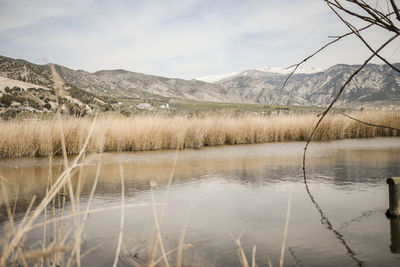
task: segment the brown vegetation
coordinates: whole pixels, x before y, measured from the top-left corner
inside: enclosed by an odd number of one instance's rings
[[[173,117],[151,116],[138,116],[133,118],[113,117],[106,117],[98,119],[87,149],[88,152],[112,151],[128,151],[183,148],[198,148],[203,146],[284,141],[305,141],[310,134],[318,118],[314,115],[277,115],[271,116],[243,115],[237,116],[230,114],[223,115],[205,115],[194,117],[177,116]],[[45,156],[52,154],[61,154],[61,139],[57,120],[23,121],[13,120],[15,121],[0,121],[0,157]],[[367,126],[338,114],[327,116],[314,135],[313,140],[327,140],[347,138],[356,138],[399,135],[398,131]],[[87,118],[68,118],[63,121],[63,129],[65,134],[66,148],[68,154],[78,154],[89,131],[92,120]],[[366,111],[350,114],[356,118],[374,124],[380,124],[400,128],[400,113],[385,111]]]

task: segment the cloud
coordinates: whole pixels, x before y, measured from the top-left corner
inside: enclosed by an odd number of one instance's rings
[[[158,0],[149,1],[109,0],[92,0],[76,1],[70,0],[54,1],[46,0],[38,1],[0,0],[0,54],[22,58],[39,63],[44,56],[53,62],[77,69],[92,71],[103,69],[123,68],[134,71],[173,77],[191,78],[271,65],[276,66],[286,66],[297,62],[329,40],[326,36],[339,34],[348,31],[321,1],[259,0],[240,1],[236,0],[176,0],[172,1]],[[338,63],[359,63],[368,52],[361,49],[352,50],[359,45],[357,40],[351,39],[328,50],[324,55],[309,61],[317,67],[325,67]],[[386,38],[381,33],[369,32],[372,42]]]
[[[0,31],[13,29],[27,26],[39,20],[52,17],[55,18],[62,16],[71,15],[76,14],[90,6],[93,2],[90,0],[80,0],[82,1],[68,0],[55,1],[49,0],[40,0],[36,1],[26,0],[2,0],[0,3]]]

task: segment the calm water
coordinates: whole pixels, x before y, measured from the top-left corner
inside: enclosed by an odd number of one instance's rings
[[[125,206],[124,234],[119,266],[126,266],[144,262],[155,228],[153,213],[152,194],[159,216],[169,177],[173,171],[173,179],[162,223],[161,233],[167,252],[177,247],[183,228],[185,228],[184,243],[190,243],[193,247],[184,251],[184,260],[187,266],[241,266],[233,238],[242,234],[241,242],[249,261],[254,244],[256,248],[256,261],[259,266],[268,266],[269,259],[273,266],[278,266],[289,197],[291,195],[291,208],[284,262],[284,266],[400,266],[400,245],[400,221],[390,221],[383,215],[388,207],[386,178],[400,175],[400,138],[376,138],[312,143],[309,148],[307,165],[308,191],[303,180],[302,166],[303,142],[212,147],[196,150],[139,152],[135,153],[106,153],[102,155],[100,176],[92,206],[97,211],[90,214],[83,236],[82,253],[100,244],[94,252],[83,258],[83,266],[112,266],[119,236],[121,209],[121,191],[120,164],[123,169],[125,181]],[[61,158],[52,159],[51,165],[47,157],[0,160],[0,175],[7,178],[7,192],[10,199],[18,198],[16,205],[16,219],[20,221],[33,195],[43,198],[50,171],[54,179],[63,167]],[[84,161],[90,165],[82,171],[80,209],[84,211],[95,175],[100,155],[87,155]],[[26,243],[36,248],[42,236],[42,227],[29,234]],[[0,212],[0,231],[4,227],[7,217],[3,208]],[[66,220],[63,226],[66,233],[72,226],[72,221]],[[176,252],[168,256],[171,262],[176,261]],[[73,180],[75,188],[79,180],[77,174]],[[157,182],[151,190],[150,181]]]

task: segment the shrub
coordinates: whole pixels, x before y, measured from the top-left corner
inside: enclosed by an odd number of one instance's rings
[[[11,95],[5,94],[0,98],[0,102],[6,107],[9,107],[11,104],[13,100],[13,97]]]

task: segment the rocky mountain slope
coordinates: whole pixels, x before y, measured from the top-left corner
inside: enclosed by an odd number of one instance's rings
[[[104,70],[92,73],[81,70],[73,70],[59,65],[55,65],[59,74],[66,84],[79,88],[92,93],[105,96],[139,98],[147,99],[172,98],[178,98],[221,102],[228,101],[232,102],[241,101],[233,96],[226,95],[226,90],[222,87],[217,85],[196,80],[186,80],[174,78],[168,78],[126,71],[127,70]],[[0,55],[0,76],[40,85],[48,87],[52,87],[53,83],[51,79],[50,68],[46,65],[37,65],[23,60],[4,57]]]
[[[329,104],[331,102],[347,79],[359,66],[355,65],[348,65],[340,64],[332,67],[322,72],[307,74],[294,74],[283,89],[282,86],[287,76],[283,74],[253,70],[245,71],[233,76],[217,81],[216,84],[228,89],[234,94],[238,94],[243,98],[249,101],[259,103],[295,105],[317,105],[321,106]],[[400,100],[400,74],[386,65],[381,65],[369,64],[360,72],[346,88],[337,105],[357,106],[361,106],[365,104],[388,102],[392,103]],[[400,64],[395,64],[399,69]]]
[[[66,83],[66,89],[77,88],[94,96],[122,98],[152,99],[157,100],[174,98],[204,101],[250,103],[286,105],[311,105],[324,106],[330,103],[337,93],[340,87],[359,66],[339,64],[321,72],[301,73],[293,75],[285,87],[281,88],[287,74],[280,72],[274,72],[274,68],[267,68],[256,70],[249,70],[225,76],[221,79],[212,83],[195,80],[187,80],[149,75],[122,70],[105,70],[92,73],[81,70],[73,70],[62,66],[56,65],[57,70]],[[361,71],[349,85],[339,101],[338,105],[354,107],[388,103],[398,105],[400,101],[400,74],[386,65],[369,64]],[[54,87],[48,65],[38,65],[22,60],[0,56],[0,77],[21,81],[47,88]],[[4,87],[0,79],[0,88]],[[400,64],[395,65],[400,68]]]

